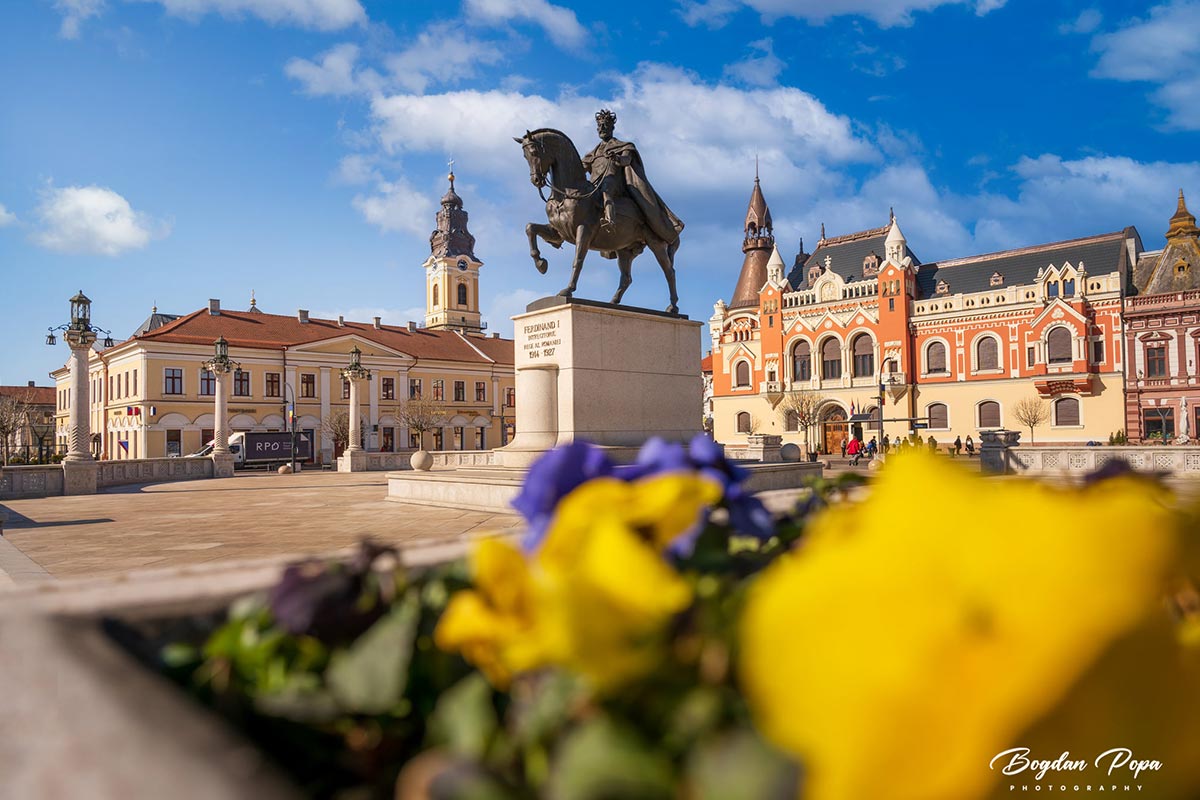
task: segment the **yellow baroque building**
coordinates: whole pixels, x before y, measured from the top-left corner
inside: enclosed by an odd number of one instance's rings
[[[361,364],[372,372],[360,410],[365,449],[388,452],[419,447],[435,450],[482,450],[506,445],[515,433],[514,349],[512,340],[485,334],[479,311],[479,262],[452,176],[431,240],[431,255],[425,263],[427,308],[426,327],[384,325],[378,317],[369,322],[314,318],[303,308],[289,316],[263,313],[252,299],[249,311],[223,310],[219,300],[209,300],[209,306],[183,316],[152,313],[133,336],[111,348],[91,352],[89,368],[90,416],[94,455],[105,460],[187,455],[213,439],[215,378],[203,365],[214,355],[214,341],[223,336],[240,368],[226,377],[230,431],[287,431],[289,409],[294,408],[297,428],[310,435],[316,461],[329,464],[336,455],[332,421],[349,410],[349,388],[340,375],[355,347],[361,350]],[[446,424],[420,438],[398,419],[403,402],[411,398],[427,398],[442,406]],[[65,366],[51,373],[56,382],[56,430],[61,449],[65,449],[70,404],[69,369]]]

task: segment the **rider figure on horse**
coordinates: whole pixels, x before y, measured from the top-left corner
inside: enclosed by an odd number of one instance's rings
[[[613,134],[617,116],[611,110],[603,109],[595,114],[600,143],[581,160],[603,198],[603,216],[600,224],[609,229],[615,224],[614,200],[626,195],[636,202],[650,228],[673,248],[677,245],[680,231],[684,228],[682,221],[667,207],[646,178],[643,164],[634,144],[614,138]]]

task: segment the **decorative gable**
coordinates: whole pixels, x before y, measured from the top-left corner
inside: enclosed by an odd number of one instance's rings
[[[863,265],[863,269],[862,273],[864,278],[873,277],[878,275],[881,258],[873,251],[864,258]]]
[[[949,295],[949,284],[944,280],[938,280],[936,286],[936,295]]]
[[[1004,276],[998,272],[994,272],[991,277],[988,284],[992,287],[998,287],[1003,286],[1004,282]]]

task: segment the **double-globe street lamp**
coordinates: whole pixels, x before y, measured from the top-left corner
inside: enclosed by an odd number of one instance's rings
[[[91,301],[81,291],[70,299],[70,322],[49,328],[45,344],[52,346],[57,343],[56,332],[61,331],[71,351],[69,366],[70,375],[69,388],[69,445],[65,461],[77,462],[94,460],[91,452],[90,415],[88,379],[90,351],[100,332],[104,334],[103,348],[111,348],[114,344],[110,331],[91,325],[90,309]]]

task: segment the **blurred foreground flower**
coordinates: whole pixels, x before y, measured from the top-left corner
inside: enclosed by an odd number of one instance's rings
[[[475,553],[473,567],[476,589],[460,591],[452,599],[436,631],[436,643],[443,649],[460,651],[498,686],[506,685],[512,674],[546,664],[570,667],[601,688],[612,687],[653,667],[665,623],[691,603],[691,587],[661,555],[669,544],[698,523],[705,508],[720,500],[721,488],[714,481],[692,474],[668,474],[630,482],[605,477],[589,481],[562,498],[540,548],[527,563],[518,549],[498,540],[484,540]]]
[[[1052,712],[1111,647],[1139,627],[1164,617],[1160,602],[1177,548],[1178,516],[1168,508],[1166,491],[1142,479],[1118,478],[1080,490],[1063,490],[1028,481],[980,479],[930,455],[912,454],[889,464],[863,503],[834,506],[815,520],[801,549],[778,560],[751,588],[741,627],[743,687],[765,737],[805,762],[807,799],[834,800],[882,797],[961,800],[984,796],[999,776],[988,764],[996,754],[1023,743],[1020,735]],[[1140,729],[1157,726],[1153,714],[1169,709],[1142,709],[1143,721],[1121,730],[1100,723],[1119,718],[1120,690],[1104,682],[1111,694],[1094,691],[1077,725],[1045,738],[1045,749],[1030,756],[1054,759],[1065,749],[1089,762],[1109,747],[1134,747]],[[1150,686],[1182,671],[1168,631],[1145,660],[1130,659],[1116,686]],[[1114,738],[1098,751],[1076,750],[1067,732],[1091,727]],[[1174,735],[1195,735],[1195,711],[1177,727]],[[1195,689],[1194,668],[1191,681],[1170,681],[1181,692]],[[1197,706],[1195,693],[1171,703]],[[1169,754],[1146,752],[1137,757],[1165,759]],[[1113,782],[1129,783],[1127,772]],[[1182,759],[1171,766],[1181,775]]]

